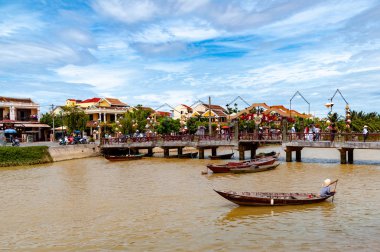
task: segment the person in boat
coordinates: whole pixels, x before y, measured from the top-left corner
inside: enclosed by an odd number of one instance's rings
[[[322,188],[320,192],[320,197],[326,197],[331,195],[335,193],[335,191],[333,190],[331,190],[330,185],[332,184],[331,180],[327,178],[328,179],[325,179],[322,185]],[[333,182],[334,183],[337,181]]]

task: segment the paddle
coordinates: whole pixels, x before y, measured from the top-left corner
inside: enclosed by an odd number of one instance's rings
[[[336,188],[337,187],[338,179],[334,181],[329,184],[329,186],[335,183],[334,192],[335,192]],[[335,193],[334,194],[332,198],[332,203],[334,200]]]

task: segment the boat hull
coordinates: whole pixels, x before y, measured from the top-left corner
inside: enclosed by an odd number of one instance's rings
[[[240,168],[248,168],[253,166],[257,166],[270,165],[274,163],[275,163],[276,159],[274,158],[266,158],[262,159],[259,159],[252,161],[238,163],[232,162],[222,165],[212,165],[214,164],[207,165],[207,168],[214,172],[215,173],[227,173],[231,171],[231,169]]]
[[[230,154],[226,154],[211,156],[210,154],[209,158],[212,160],[225,159],[231,159],[234,154],[235,153],[228,153]]]
[[[277,162],[274,162],[273,164],[257,166],[254,165],[249,167],[243,168],[234,168],[230,169],[230,172],[239,174],[240,173],[250,173],[261,172],[275,169],[281,163]]]
[[[277,193],[255,192],[245,192],[239,193],[231,191],[223,191],[213,190],[217,193],[224,198],[236,204],[244,206],[275,206],[292,205],[296,205],[313,204],[322,202],[331,197],[332,195],[325,197],[320,197],[316,194],[310,193]]]
[[[110,155],[105,156],[106,159],[110,161],[125,161],[136,160],[143,159],[141,158],[145,155],[144,154],[141,154],[137,155],[133,155],[117,156],[108,156]]]
[[[178,154],[178,158],[196,158],[198,156],[198,152],[195,152],[191,153],[187,153],[179,155]]]

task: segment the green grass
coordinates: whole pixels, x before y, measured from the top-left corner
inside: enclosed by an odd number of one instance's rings
[[[0,147],[0,167],[18,166],[23,165],[29,165],[47,163],[52,162],[52,159],[48,151],[48,147],[46,146],[19,147],[14,147],[6,146],[4,147]]]

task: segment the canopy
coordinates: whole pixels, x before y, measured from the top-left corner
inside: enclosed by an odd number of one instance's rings
[[[4,133],[12,134],[16,134],[18,132],[14,129],[6,129],[5,128]]]

